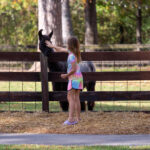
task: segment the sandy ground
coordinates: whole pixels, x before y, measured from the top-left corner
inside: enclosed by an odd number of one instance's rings
[[[47,133],[78,134],[150,134],[150,114],[146,113],[121,112],[87,112],[81,113],[81,117],[82,119],[78,124],[70,126],[64,126],[63,123],[66,119],[68,115],[68,113],[61,112],[59,113],[42,113],[38,112],[34,113],[20,112],[15,113],[7,112],[1,112],[0,115],[0,133]]]

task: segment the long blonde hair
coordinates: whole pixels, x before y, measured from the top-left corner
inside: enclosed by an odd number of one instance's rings
[[[78,64],[81,60],[80,46],[80,44],[77,38],[73,36],[69,38],[68,41],[68,48],[73,54],[74,52],[74,54],[77,58],[77,60]]]

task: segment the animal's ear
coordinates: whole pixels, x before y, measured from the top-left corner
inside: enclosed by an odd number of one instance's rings
[[[43,29],[42,29],[38,32],[39,38],[40,40],[42,37],[42,33]]]
[[[48,34],[49,38],[50,40],[53,34],[53,29],[49,35]]]

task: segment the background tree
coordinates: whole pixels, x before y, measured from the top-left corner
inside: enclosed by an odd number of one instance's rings
[[[28,0],[1,0],[0,3],[0,31],[1,29],[0,36],[0,44],[15,45],[36,45],[37,43],[37,0],[33,0],[29,2]],[[18,50],[18,49],[14,49],[14,50]],[[20,50],[24,50],[22,49],[20,49]]]
[[[136,28],[136,43],[138,44],[142,44],[142,2],[143,1],[139,0],[137,2],[137,6],[136,21],[137,22],[136,25],[137,23]]]
[[[72,18],[71,17],[72,21],[73,31],[75,35],[77,35],[80,42],[80,43],[84,43],[85,28],[85,24],[84,17],[85,17],[84,12],[84,6],[83,1],[79,0],[74,1],[75,0],[70,1],[70,10]]]
[[[61,1],[59,0],[48,0],[50,1],[44,0],[38,0],[38,21],[39,19],[38,26],[39,30],[42,29],[43,29],[44,32],[42,33],[48,34],[53,30],[54,33],[52,38],[52,42],[57,45],[62,45],[62,31],[61,14]]]
[[[70,1],[68,0],[63,0],[62,3],[62,34],[63,44],[66,45],[67,41],[67,40],[69,37],[74,35],[73,32],[72,22],[71,18],[70,7]]]
[[[93,44],[97,44],[98,40],[97,39],[97,22],[96,7],[96,0],[86,0],[85,7],[84,11],[85,9],[85,45]]]
[[[38,31],[41,29],[43,29],[43,34],[49,34],[53,29],[53,33],[52,40],[53,44],[61,46],[62,44],[62,32],[61,11],[61,1],[59,0],[48,0],[50,1],[44,0],[38,0]],[[36,71],[40,71],[40,62],[36,63],[34,63],[30,69],[30,71],[32,71],[36,69]],[[38,32],[37,33],[38,36]]]
[[[98,44],[114,44],[121,43],[128,44],[137,43],[136,32],[137,24],[137,10],[141,8],[141,40],[143,44],[150,43],[150,38],[149,40],[150,32],[150,1],[146,0],[139,0],[142,2],[140,8],[137,4],[138,0],[97,0],[96,3],[97,27],[98,37]],[[25,0],[0,0],[0,31],[1,29],[0,36],[0,45],[33,45],[37,46],[38,18],[38,0],[31,0],[33,1]],[[70,10],[73,29],[74,34],[78,37],[81,43],[85,43],[85,24],[84,19],[85,21],[84,8],[85,8],[84,4],[87,0],[70,0]],[[36,51],[36,49],[22,49],[24,48],[19,49],[15,48],[14,51]],[[48,5],[49,5],[49,1],[47,1]],[[45,7],[51,7],[47,6]],[[70,33],[72,32],[67,32]]]
[[[113,4],[111,5],[117,6],[118,10],[119,10],[119,8],[125,9],[123,10],[126,11],[126,15],[127,13],[129,17],[133,19],[132,21],[133,21],[135,25],[136,41],[137,44],[142,44],[142,35],[143,37],[142,28],[143,28],[142,25],[144,24],[143,19],[146,16],[143,13],[144,10],[145,12],[150,9],[148,7],[150,3],[150,2],[149,2],[145,0],[132,0],[134,1],[126,0],[120,0],[122,1],[114,0],[110,0],[109,3]]]

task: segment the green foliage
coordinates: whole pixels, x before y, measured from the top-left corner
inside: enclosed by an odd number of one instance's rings
[[[128,44],[129,43],[136,43],[136,12],[138,7],[137,0],[132,0],[134,1],[128,0],[97,0],[96,6],[97,12],[97,25],[98,29],[99,43],[102,44],[114,44],[119,43],[121,42],[121,38],[123,35],[124,39],[124,43]],[[75,30],[75,34],[80,37],[80,41],[83,42],[84,40],[84,22],[82,22],[82,20],[84,21],[84,6],[82,1],[78,0],[76,0],[76,2],[72,1],[71,6],[72,10],[77,13],[72,13],[73,19],[73,26]],[[150,8],[147,6],[150,6],[150,1],[143,0],[141,5],[143,21],[142,19],[142,33],[143,43],[149,43],[150,28],[149,24],[150,20],[149,13],[150,15]],[[121,28],[123,28],[123,33],[120,32]]]
[[[84,22],[85,24],[84,19],[84,6],[83,1],[77,0],[76,2],[74,1],[70,1],[71,9],[72,21],[74,34],[78,37],[81,43],[84,43],[84,37],[85,27]]]
[[[0,44],[17,45],[33,45],[37,43],[37,0],[31,0],[33,1],[25,0],[1,0],[0,3],[0,19],[1,17],[0,28],[1,32],[0,33]]]
[[[129,17],[133,17],[133,15],[129,12],[122,8],[116,5],[113,5],[109,2],[103,2],[103,3],[98,1],[97,8],[97,15],[98,27],[98,31],[100,39],[100,43],[105,43],[105,42],[113,44],[114,43],[120,43],[121,37],[122,35],[124,38],[124,42],[127,43],[135,43],[135,33],[134,28],[135,30],[135,24],[133,20]],[[120,31],[121,29],[119,28],[123,28],[123,36]]]
[[[114,18],[112,15],[113,20],[112,21],[116,28],[119,28],[121,24],[121,26],[125,29],[124,30],[125,43],[136,43],[136,39],[135,35],[136,29],[136,23],[137,19],[136,17],[138,8],[139,9],[141,9],[142,13],[142,37],[143,43],[148,43],[148,37],[150,34],[149,25],[150,19],[150,15],[149,17],[150,10],[149,5],[150,7],[150,1],[142,0],[131,0],[133,1],[127,0],[106,0],[105,2],[105,6],[108,5],[112,8],[114,9],[116,15]]]
[[[99,44],[112,44],[121,43],[122,36],[124,39],[123,43],[136,43],[136,12],[139,7],[137,0],[96,0],[97,18],[97,23],[99,40]],[[37,45],[37,33],[38,29],[37,24],[38,24],[37,9],[38,11],[37,4],[37,0],[0,0],[0,19],[1,17],[0,26],[0,45],[4,44],[13,45]],[[84,19],[84,9],[85,5],[84,4],[85,0],[78,0],[74,1],[70,1],[72,18],[73,28],[75,35],[78,36],[81,43],[84,43],[85,22]],[[143,16],[142,25],[142,37],[143,43],[150,43],[149,37],[150,35],[150,15],[149,17],[150,11],[150,1],[142,0],[140,6],[142,10],[142,18]],[[123,30],[121,34],[121,29]]]

